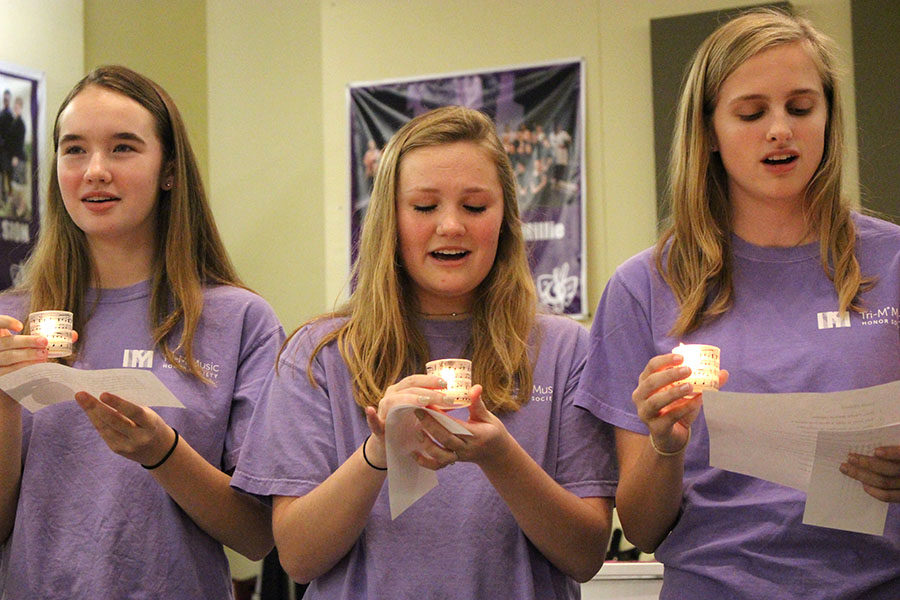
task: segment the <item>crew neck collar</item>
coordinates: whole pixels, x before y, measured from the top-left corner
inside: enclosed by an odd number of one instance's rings
[[[792,262],[819,257],[819,245],[818,241],[800,245],[784,247],[768,246],[759,246],[751,243],[741,238],[736,234],[732,234],[732,248],[734,256],[752,260],[770,262]]]
[[[132,285],[120,288],[97,288],[91,287],[86,290],[85,298],[89,302],[94,302],[101,304],[125,302],[144,297],[149,296],[150,292],[150,280],[145,280]]]

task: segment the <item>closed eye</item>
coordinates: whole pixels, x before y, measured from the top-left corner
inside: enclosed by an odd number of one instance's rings
[[[758,119],[763,116],[763,111],[759,111],[751,114],[739,114],[738,117],[743,121],[753,121]]]
[[[482,213],[486,210],[487,206],[481,206],[465,205],[464,207],[468,212],[475,213]]]
[[[418,212],[422,212],[425,213],[433,211],[436,207],[436,205],[414,205],[414,210]]]

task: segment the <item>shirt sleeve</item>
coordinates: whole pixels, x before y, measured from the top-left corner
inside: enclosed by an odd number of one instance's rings
[[[222,469],[229,472],[235,468],[249,425],[254,410],[261,396],[264,383],[269,373],[273,370],[278,352],[284,340],[284,332],[272,308],[261,298],[254,296],[244,315],[241,336],[241,346],[233,389],[228,428],[226,435],[222,461]]]
[[[590,413],[574,404],[576,390],[583,371],[588,344],[588,332],[578,324],[574,347],[568,352],[560,347],[557,356],[570,356],[562,362],[568,362],[560,416],[558,453],[555,478],[558,483],[579,497],[614,497],[618,478],[613,427],[593,417]]]
[[[642,285],[626,285],[625,277],[620,269],[611,278],[601,298],[591,330],[590,343],[586,365],[576,395],[575,404],[586,409],[598,418],[617,427],[647,435],[648,430],[637,415],[631,396],[637,385],[639,376],[650,359],[657,354],[654,343],[652,328],[644,302],[634,293],[634,289],[641,289]],[[649,281],[644,281],[645,286],[649,289]]]
[[[307,367],[311,353],[315,346],[311,327],[306,327],[295,334],[284,348],[278,361],[278,367],[268,375],[259,404],[251,421],[245,444],[232,479],[233,486],[246,492],[260,496],[303,496],[324,481],[339,465],[328,379],[324,362],[332,360],[331,352],[339,356],[332,344],[323,348],[312,363],[313,383],[308,378]]]

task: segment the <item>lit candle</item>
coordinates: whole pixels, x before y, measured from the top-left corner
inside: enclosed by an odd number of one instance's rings
[[[452,408],[457,408],[469,406],[471,401],[468,395],[468,389],[471,385],[472,377],[471,360],[450,358],[435,360],[426,363],[426,374],[439,376],[446,382],[447,386],[443,391],[444,395],[452,401]]]
[[[73,347],[73,315],[70,311],[48,310],[35,312],[28,315],[30,334],[44,336],[48,341],[48,357],[53,359],[71,355]]]
[[[683,356],[683,365],[691,368],[691,374],[680,382],[692,383],[694,393],[701,393],[705,389],[718,389],[719,383],[720,350],[717,346],[698,344],[679,344],[672,352]]]

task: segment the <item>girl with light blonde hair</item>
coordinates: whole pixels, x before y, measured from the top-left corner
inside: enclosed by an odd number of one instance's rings
[[[608,541],[614,488],[611,430],[571,404],[586,350],[587,331],[568,318],[537,314],[534,287],[527,264],[511,166],[489,118],[473,109],[447,106],[411,119],[388,143],[381,158],[353,272],[355,287],[345,307],[301,326],[286,344],[249,433],[254,441],[243,453],[232,483],[241,490],[272,498],[275,539],[282,565],[295,581],[310,582],[305,598],[566,598],[578,597],[578,581],[588,580],[601,566]],[[393,520],[388,496],[385,430],[389,410],[412,405],[417,417],[394,425],[410,432],[411,446],[398,450],[426,469],[440,470],[438,485]],[[441,391],[447,384],[436,375],[424,375],[426,360],[464,357],[474,364],[470,407],[454,409]],[[443,410],[471,435],[450,434],[424,407]]]
[[[879,447],[872,456],[850,454],[839,469],[870,495],[890,504],[884,537],[804,525],[804,492],[709,466],[709,437],[702,407],[704,397],[683,380],[691,371],[672,350],[681,342],[719,346],[723,368],[719,383],[731,391],[769,393],[829,392],[868,387],[900,379],[900,336],[896,319],[873,319],[872,314],[896,314],[900,305],[900,227],[853,211],[841,193],[843,126],[837,69],[831,42],[805,18],[772,9],[755,9],[724,23],[701,44],[691,63],[680,102],[670,162],[671,222],[656,245],[618,267],[601,299],[592,330],[592,345],[576,403],[615,427],[620,479],[616,501],[625,537],[666,564],[661,599],[714,598],[859,598],[888,600],[900,596],[900,446]]]

